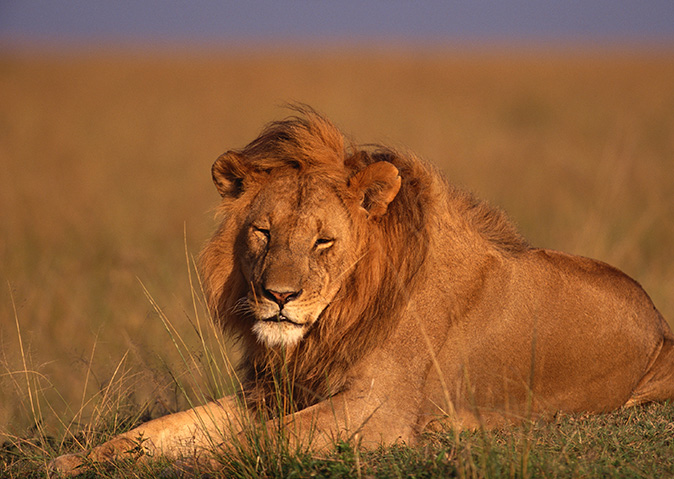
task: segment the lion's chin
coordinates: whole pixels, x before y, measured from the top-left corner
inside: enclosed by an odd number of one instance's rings
[[[257,337],[259,341],[269,347],[278,347],[283,346],[287,347],[294,346],[303,338],[305,329],[303,325],[291,321],[275,320],[258,320],[253,326],[252,330]]]

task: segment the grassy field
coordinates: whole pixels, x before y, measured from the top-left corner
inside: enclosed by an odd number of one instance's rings
[[[368,52],[334,50],[326,54],[276,52],[272,53],[222,53],[194,56],[101,54],[75,55],[0,54],[0,433],[8,438],[0,464],[5,475],[40,474],[45,455],[60,447],[60,442],[34,447],[42,437],[62,438],[65,430],[88,432],[84,441],[93,441],[131,422],[187,407],[189,402],[179,384],[191,384],[190,399],[227,387],[199,374],[209,363],[192,325],[202,312],[193,306],[188,264],[213,229],[212,211],[219,198],[210,180],[210,165],[222,151],[248,143],[266,122],[287,115],[280,105],[288,101],[306,102],[325,113],[358,142],[380,142],[408,148],[440,165],[450,179],[507,210],[533,244],[599,258],[619,267],[642,283],[666,318],[674,321],[674,52],[570,52],[544,53]],[[531,475],[533,468],[548,477],[605,475],[630,476],[674,475],[673,407],[657,406],[596,418],[566,417],[551,425],[536,425],[490,435],[464,435],[459,442],[437,437],[423,449],[397,449],[364,456],[348,449],[330,462],[305,457],[299,464],[304,474],[404,476],[418,469],[421,475]],[[184,362],[145,290],[169,319],[195,360]],[[289,475],[294,463],[278,460],[279,468],[266,475]]]

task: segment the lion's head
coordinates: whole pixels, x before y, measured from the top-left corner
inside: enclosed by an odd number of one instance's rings
[[[209,303],[217,321],[242,340],[244,347],[244,367],[250,380],[259,385],[280,349],[304,388],[297,388],[318,397],[339,386],[347,369],[390,331],[426,252],[425,223],[416,204],[427,202],[427,188],[412,169],[421,167],[421,162],[406,160],[390,150],[367,151],[348,145],[337,128],[312,110],[302,109],[299,116],[270,124],[257,139],[243,149],[224,153],[212,167],[213,179],[222,198],[219,210],[221,225],[202,253],[201,267]],[[314,401],[305,397],[304,404]]]
[[[270,347],[295,345],[311,328],[339,291],[360,256],[366,243],[359,235],[366,234],[368,223],[385,213],[388,204],[396,195],[400,186],[398,171],[390,162],[376,162],[347,179],[317,172],[310,174],[295,167],[256,171],[239,154],[229,153],[219,158],[212,171],[222,196],[247,203],[246,210],[235,245],[235,253],[239,259],[240,271],[247,287],[247,294],[238,301],[238,310],[250,312],[251,328],[259,341]],[[233,188],[237,181],[242,186]]]

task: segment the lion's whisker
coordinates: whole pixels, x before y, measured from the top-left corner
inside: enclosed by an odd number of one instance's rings
[[[248,301],[247,297],[244,296],[235,302],[235,303],[229,310],[230,312],[235,314],[238,313],[249,313],[253,311]]]

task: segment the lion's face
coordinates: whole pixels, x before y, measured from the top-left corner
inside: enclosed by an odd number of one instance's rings
[[[317,321],[349,279],[349,274],[367,251],[373,229],[399,191],[401,180],[396,167],[385,161],[375,162],[354,173],[346,170],[341,174],[326,175],[316,171],[287,167],[270,170],[257,167],[256,160],[237,152],[227,152],[213,164],[213,179],[224,201],[224,212],[236,212],[236,220],[218,235],[205,250],[205,268],[214,278],[220,268],[218,262],[233,275],[243,275],[235,282],[244,285],[245,293],[231,307],[246,318],[237,327],[248,327],[260,342],[268,347],[291,346],[299,342]],[[232,254],[220,256],[219,240],[234,238],[233,248],[224,248]],[[221,288],[215,295],[226,293]],[[229,310],[218,314],[227,315]]]
[[[351,218],[343,202],[334,191],[325,188],[315,181],[300,179],[298,175],[291,173],[269,182],[253,201],[242,229],[240,241],[242,246],[241,269],[250,288],[243,304],[250,312],[254,323],[251,327],[259,340],[269,346],[292,345],[298,342],[318,319],[321,313],[338,292],[357,253],[354,249],[357,242],[354,237]]]

